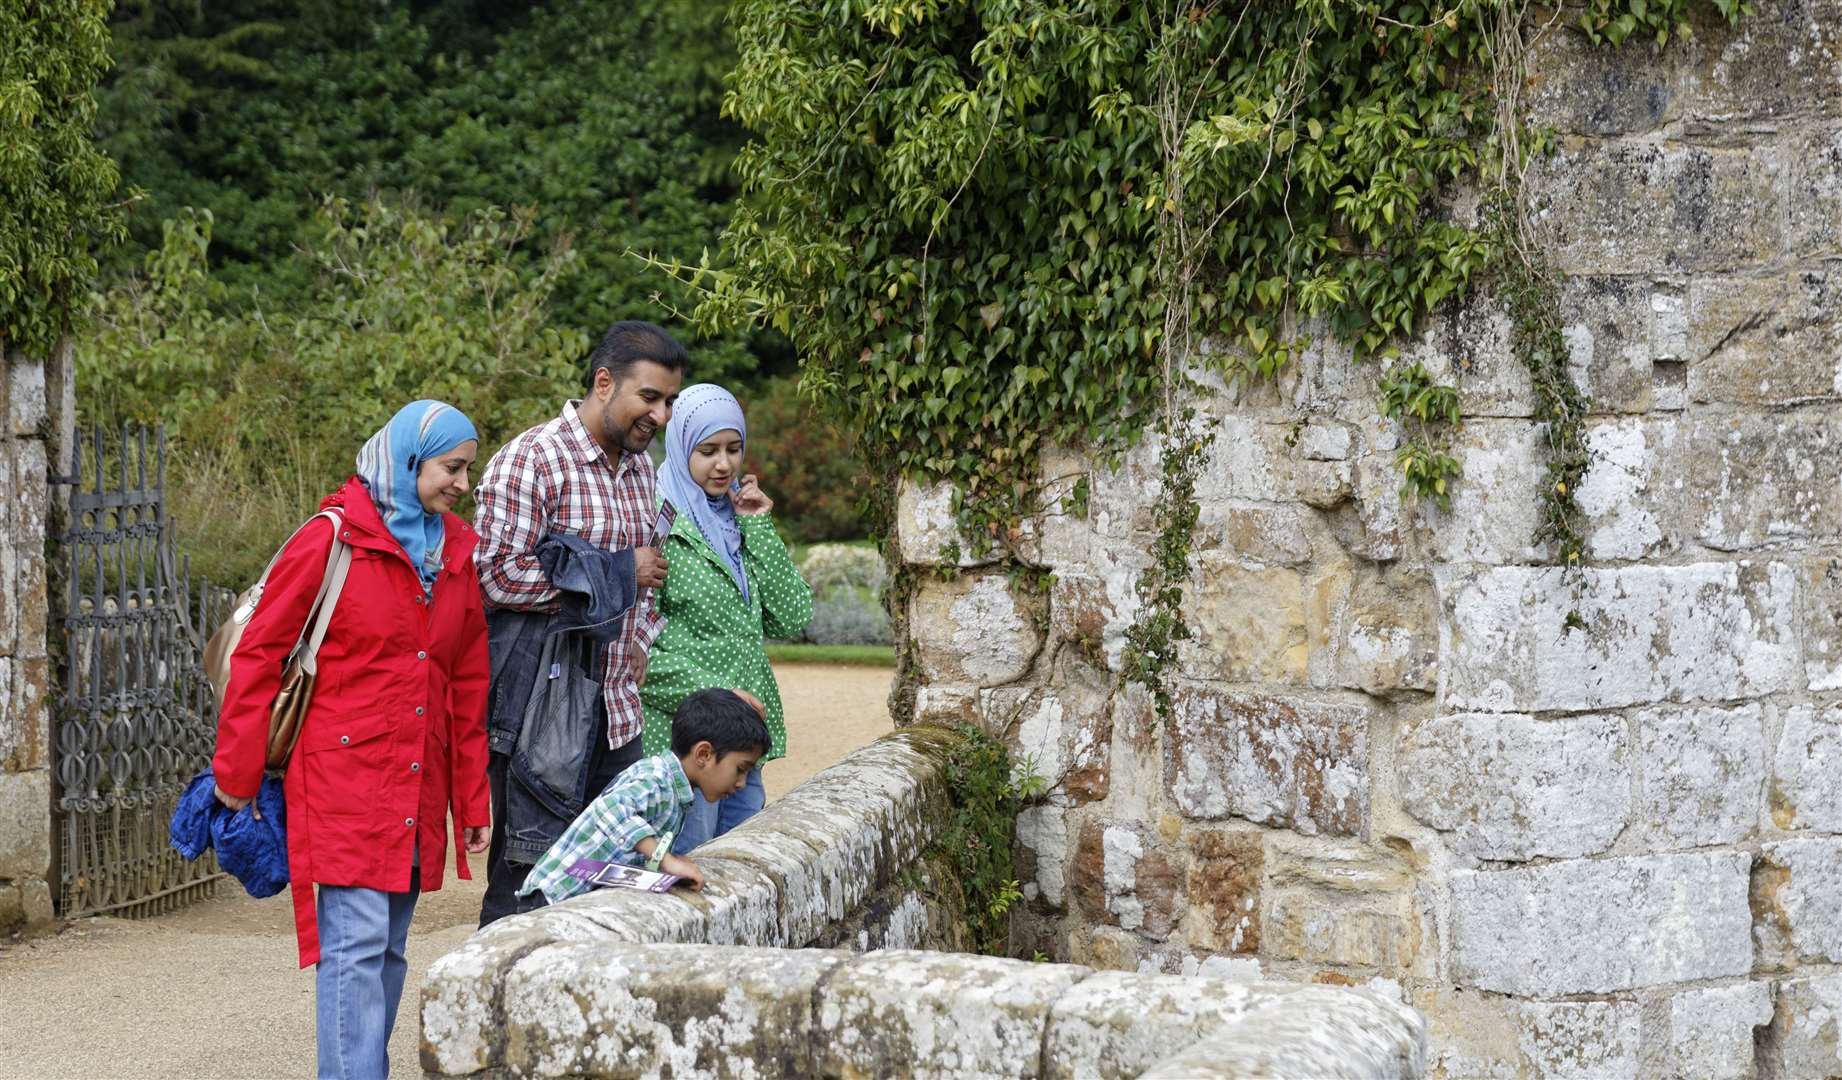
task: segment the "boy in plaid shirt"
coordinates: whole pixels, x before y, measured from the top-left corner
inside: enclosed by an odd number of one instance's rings
[[[593,800],[535,865],[516,894],[521,898],[540,893],[519,907],[527,911],[589,891],[589,883],[568,873],[581,858],[641,867],[680,829],[695,790],[712,803],[739,791],[772,743],[760,703],[744,691],[705,689],[687,697],[677,709],[672,722],[671,752],[646,758],[632,766]],[[681,877],[696,891],[705,883],[699,868],[686,857],[666,853],[657,869]]]

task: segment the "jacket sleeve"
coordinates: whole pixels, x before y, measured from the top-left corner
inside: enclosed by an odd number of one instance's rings
[[[302,632],[314,599],[323,581],[328,553],[334,540],[332,524],[321,518],[294,536],[285,546],[269,574],[260,600],[230,659],[230,676],[219,720],[217,745],[212,764],[217,784],[227,793],[238,798],[254,798],[260,786],[265,761],[271,707],[279,690],[283,664]]]
[[[741,516],[737,519],[744,534],[745,561],[751,587],[759,591],[762,602],[764,635],[771,639],[793,638],[804,630],[812,619],[812,598],[810,588],[793,565],[789,554],[767,514]]]
[[[486,722],[490,668],[486,626],[481,599],[471,567],[464,568],[454,579],[465,586],[462,637],[449,674],[448,720],[451,734],[450,807],[456,824],[461,827],[479,827],[491,824],[486,767],[488,757]]]
[[[550,604],[558,596],[537,558],[536,549],[550,530],[551,498],[545,479],[551,471],[541,466],[539,450],[524,440],[515,440],[493,456],[476,490],[477,511],[474,526],[481,538],[474,557],[484,599],[495,606],[527,611]]]

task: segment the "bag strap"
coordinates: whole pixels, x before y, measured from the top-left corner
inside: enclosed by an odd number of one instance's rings
[[[289,660],[299,658],[304,671],[315,672],[314,659],[327,630],[332,612],[344,583],[351,560],[351,547],[342,541],[343,517],[335,510],[326,510],[314,516],[327,518],[333,525],[333,536],[320,586],[300,635],[289,654]]]

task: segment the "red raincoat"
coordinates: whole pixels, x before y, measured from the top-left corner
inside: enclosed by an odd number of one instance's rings
[[[485,723],[489,670],[486,629],[472,553],[478,540],[473,529],[453,514],[444,515],[443,567],[427,601],[409,558],[384,524],[363,484],[355,476],[320,505],[344,512],[346,541],[353,547],[350,571],[320,650],[310,710],[284,778],[290,875],[301,967],[317,963],[320,951],[312,883],[404,892],[409,888],[413,843],[419,844],[420,890],[437,891],[443,882],[449,813],[454,823],[457,873],[470,879],[459,830],[490,824]],[[252,797],[260,786],[270,705],[278,691],[282,664],[300,634],[325,569],[332,528],[321,520],[288,544],[269,576],[264,594],[233,655],[213,766],[217,784],[234,797]]]

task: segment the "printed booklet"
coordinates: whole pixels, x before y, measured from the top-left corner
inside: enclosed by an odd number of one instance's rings
[[[668,892],[681,878],[676,875],[653,872],[620,864],[581,858],[569,868],[569,873],[576,878],[588,881],[592,886],[634,889],[658,893]]]

